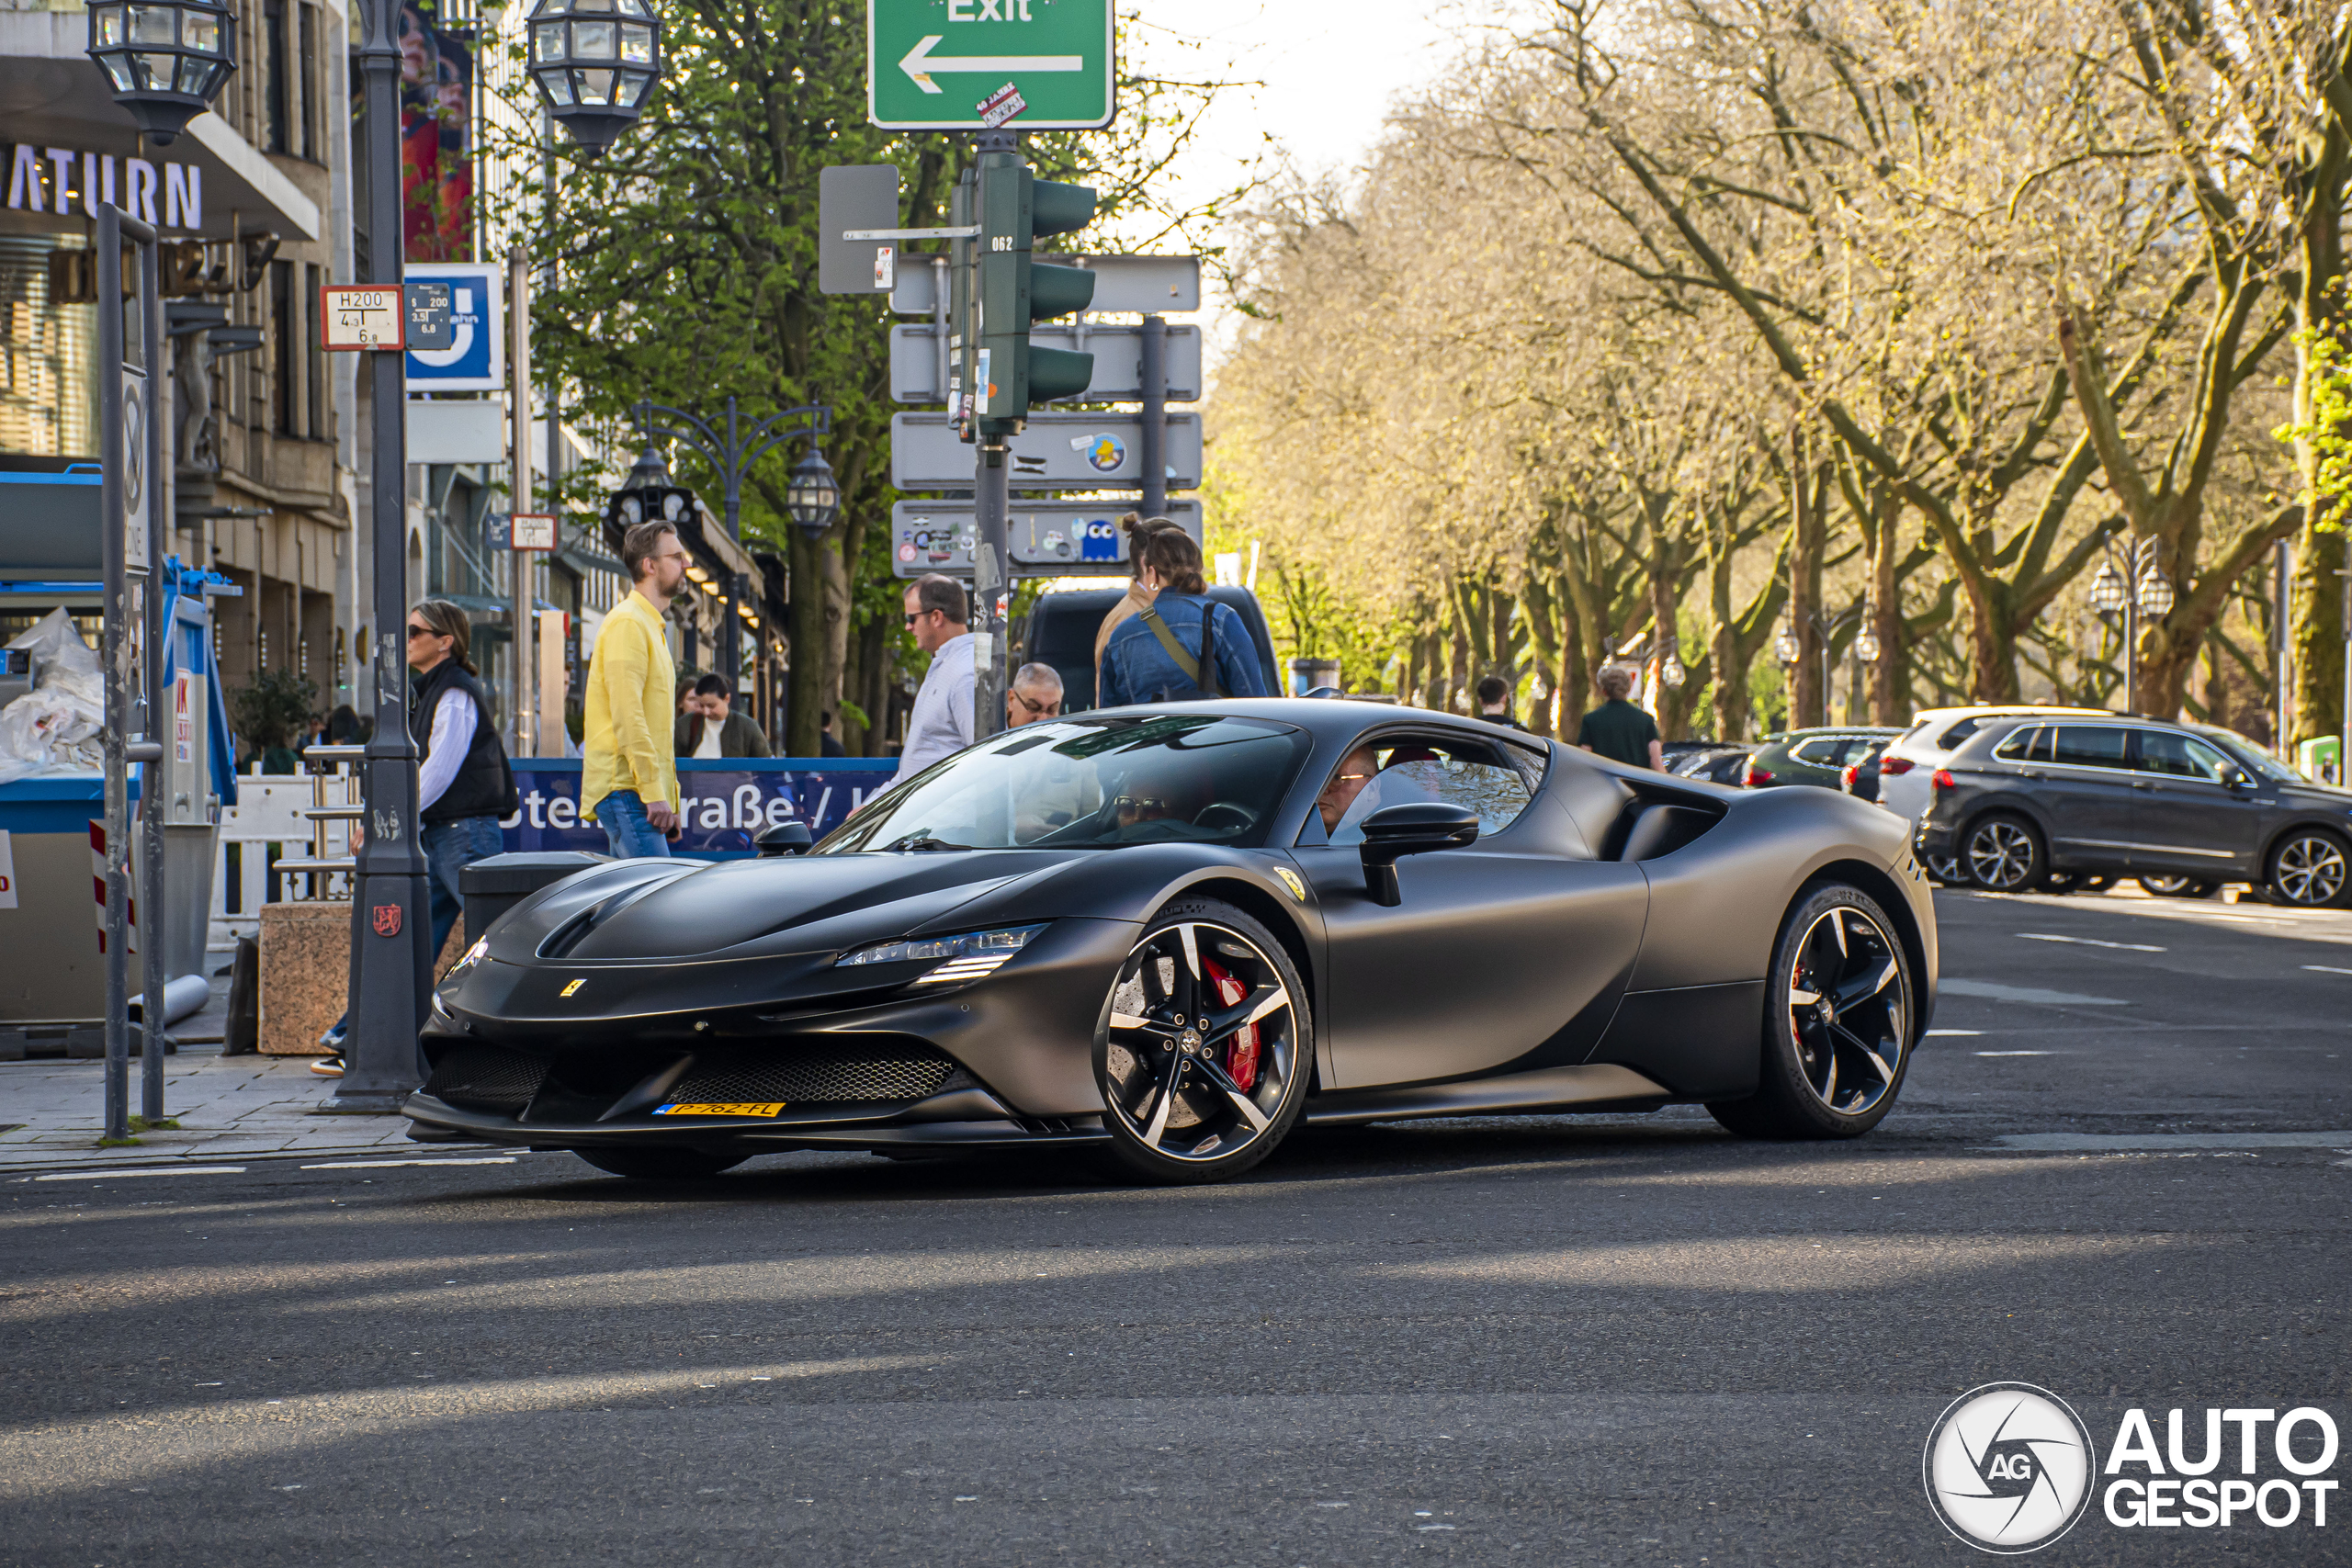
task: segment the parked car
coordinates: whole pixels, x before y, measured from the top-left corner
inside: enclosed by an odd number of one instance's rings
[[[2301,908],[2342,908],[2352,901],[2352,792],[2314,784],[2231,730],[2107,715],[2095,718],[2044,718],[1983,727],[1932,774],[1933,800],[1916,834],[1921,856],[1955,856],[1977,886],[2002,892],[2034,890],[2051,875],[2142,877],[2152,891],[2185,893],[2231,881],[2252,881],[2276,903]]]
[[[1037,598],[1016,637],[1022,662],[1040,662],[1055,667],[1064,682],[1064,715],[1092,709],[1097,705],[1094,641],[1103,617],[1126,592],[1123,583],[1109,588],[1045,592]],[[1261,665],[1269,694],[1283,694],[1265,615],[1253,592],[1245,587],[1212,586],[1207,596],[1236,610],[1248,629]]]
[[[1840,790],[1842,771],[1874,742],[1891,739],[1902,732],[1889,728],[1849,727],[1798,729],[1770,737],[1748,760],[1741,782],[1749,788],[1803,784]]]
[[[1866,802],[1877,803],[1880,776],[1878,764],[1890,741],[1881,740],[1871,744],[1860,756],[1842,770],[1840,783],[1844,792]]]
[[[1932,791],[1930,782],[1935,770],[1986,724],[2000,719],[2044,716],[2081,715],[2097,717],[2109,716],[2107,710],[2025,705],[1931,708],[1916,714],[1912,726],[1888,745],[1880,760],[1877,804],[1915,822],[1928,810]]]
[[[1757,749],[1754,743],[1707,742],[1688,745],[1678,752],[1670,750],[1666,754],[1667,772],[1681,776],[1735,787],[1742,783],[1747,761]]]

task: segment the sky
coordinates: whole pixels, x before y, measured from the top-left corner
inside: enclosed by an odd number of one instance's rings
[[[1174,199],[1199,200],[1236,184],[1269,152],[1269,136],[1306,174],[1355,167],[1376,140],[1394,96],[1430,81],[1476,31],[1469,17],[1490,15],[1495,0],[1121,0],[1121,13],[1142,24],[1135,32],[1137,62],[1166,75],[1257,83],[1220,92],[1174,175]],[[1224,336],[1214,308],[1204,315],[1213,344]]]

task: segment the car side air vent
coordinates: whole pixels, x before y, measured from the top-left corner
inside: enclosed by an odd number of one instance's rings
[[[1721,821],[1720,815],[1691,807],[1644,801],[1628,808],[1622,844],[1615,858],[1625,863],[1662,858],[1688,845]]]

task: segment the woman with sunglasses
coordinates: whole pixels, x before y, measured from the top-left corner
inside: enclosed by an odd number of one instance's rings
[[[446,601],[427,599],[415,605],[407,615],[406,660],[412,671],[411,734],[420,748],[419,798],[421,844],[426,863],[433,953],[436,959],[463,910],[461,875],[464,867],[503,851],[501,818],[520,809],[516,785],[469,656],[469,624],[465,610]],[[340,1054],[312,1065],[314,1074],[339,1077],[344,1066]],[[339,1049],[345,1025],[339,1021],[323,1042]]]

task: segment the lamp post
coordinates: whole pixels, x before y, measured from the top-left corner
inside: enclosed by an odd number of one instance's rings
[[[831,409],[826,405],[804,405],[780,410],[745,425],[740,415],[736,398],[727,398],[723,418],[716,423],[682,410],[641,400],[638,407],[639,423],[652,436],[681,440],[718,473],[722,486],[722,516],[730,541],[741,544],[740,514],[742,478],[759,459],[782,443],[806,435],[811,449],[793,468],[786,487],[786,511],[813,544],[830,528],[839,514],[839,490],[832,472],[817,446],[818,438],[830,433]],[[719,656],[730,682],[739,677],[743,583],[730,571],[726,586],[727,606]],[[677,424],[651,423],[656,413]]]
[[[1810,612],[1805,623],[1821,638],[1822,662],[1821,721],[1825,728],[1830,723],[1830,699],[1834,661],[1832,645],[1836,632],[1853,621],[1868,616],[1868,604],[1863,603],[1830,617]],[[1792,623],[1784,619],[1773,641],[1777,660],[1792,671],[1804,658],[1803,644]],[[1862,661],[1874,663],[1878,654],[1876,637],[1865,631],[1857,637],[1857,653],[1860,658],[1860,637],[1868,637],[1873,651]],[[1800,716],[1792,711],[1789,728],[1800,728]]]
[[[547,101],[549,114],[567,128],[593,159],[611,145],[639,118],[662,73],[662,22],[647,0],[540,0],[528,17],[529,69]]]
[[[155,0],[139,4],[95,4],[87,6],[87,52],[105,73],[118,102],[155,145],[170,145],[194,117],[207,110],[226,76],[236,67],[234,45],[236,19],[225,5],[210,0]]]
[[[417,1043],[434,955],[428,951],[430,928],[418,820],[418,749],[410,732],[405,642],[404,354],[378,351],[369,356],[375,724],[363,771],[366,840],[356,859],[346,1068],[325,1111],[382,1113],[393,1111],[421,1080]],[[659,25],[646,0],[605,0],[615,9],[591,18],[585,46],[611,45],[613,63],[584,46],[572,13],[591,1],[542,6],[565,29],[563,64],[534,60],[533,74],[552,112],[587,148],[600,150],[640,113],[660,73]],[[403,280],[404,243],[401,130],[398,104],[401,0],[363,0],[367,283],[397,289]],[[203,0],[176,0],[184,11]]]
[[[2176,604],[2176,588],[2156,564],[2157,540],[2137,541],[2127,547],[2125,558],[2130,565],[2129,574],[2119,567],[2111,550],[2087,590],[2090,604],[2103,618],[2120,615],[2123,627],[2124,712],[2137,713],[2137,646],[2141,617],[2163,618]]]

